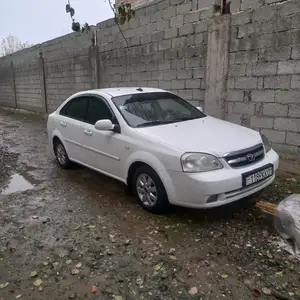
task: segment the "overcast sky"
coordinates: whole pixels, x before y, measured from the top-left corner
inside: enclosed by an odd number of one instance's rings
[[[71,21],[70,17],[65,11],[65,6],[68,0],[0,0],[0,40],[10,34],[19,37],[22,42],[28,42],[32,44],[40,43],[71,32]],[[86,22],[93,25],[107,19],[111,18],[113,14],[108,4],[107,0],[71,0],[71,4],[75,10],[75,19],[83,24]]]

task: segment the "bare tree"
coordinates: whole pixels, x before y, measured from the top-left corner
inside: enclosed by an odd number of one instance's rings
[[[1,40],[0,45],[0,57],[3,56],[8,55],[22,49],[27,48],[32,46],[27,42],[23,42],[17,37],[12,35],[8,35],[7,37]]]

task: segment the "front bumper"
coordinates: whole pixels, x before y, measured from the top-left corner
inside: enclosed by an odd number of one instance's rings
[[[207,208],[221,206],[243,198],[255,193],[272,183],[275,177],[275,172],[278,168],[279,164],[279,159],[278,155],[274,150],[270,150],[265,156],[264,159],[250,166],[237,169],[233,169],[224,162],[224,169],[209,172],[197,173],[186,173],[175,171],[169,171],[167,170],[160,173],[161,178],[164,178],[164,184],[171,204],[194,208]],[[242,174],[262,167],[271,163],[274,167],[274,175],[249,187],[242,187]],[[207,203],[211,196],[214,196],[216,201]]]

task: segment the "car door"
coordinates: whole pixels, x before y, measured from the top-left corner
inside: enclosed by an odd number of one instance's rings
[[[83,142],[83,146],[88,150],[88,165],[116,178],[121,179],[121,165],[125,163],[122,161],[123,153],[125,150],[125,143],[123,139],[124,138],[121,133],[110,131],[101,131],[96,129],[94,125],[97,121],[107,119],[111,120],[114,125],[118,122],[109,104],[102,97],[90,96],[88,100],[88,108],[84,132],[85,134]]]
[[[88,101],[86,97],[77,97],[69,101],[60,111],[59,122],[58,126],[63,137],[66,145],[69,158],[79,162],[83,162],[84,156],[84,149],[82,146],[84,134],[83,128],[88,106]]]

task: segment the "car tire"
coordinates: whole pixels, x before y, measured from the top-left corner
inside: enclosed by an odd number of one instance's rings
[[[132,180],[132,190],[136,198],[141,206],[146,210],[152,213],[157,214],[163,213],[167,212],[170,207],[166,191],[163,184],[161,180],[155,171],[151,167],[144,165],[137,168],[134,173]]]
[[[71,169],[69,168],[73,167],[73,163],[70,160],[64,146],[60,140],[56,140],[54,143],[54,151],[56,158],[57,161],[61,168],[62,167],[64,169]]]

